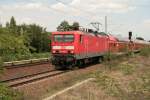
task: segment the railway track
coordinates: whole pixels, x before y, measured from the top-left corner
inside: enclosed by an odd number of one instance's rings
[[[54,70],[50,70],[52,71],[48,71],[40,73],[30,75],[22,77],[11,79],[6,80],[2,81],[2,83],[6,83],[7,86],[12,87],[16,87],[26,84],[30,83],[44,79],[51,77],[52,77],[65,73],[69,71],[62,71]]]
[[[19,86],[33,82],[43,79],[51,77],[62,74],[62,73],[69,72],[67,71],[62,71],[54,70],[50,70],[48,71],[40,72],[33,74],[22,76],[23,77],[12,78],[0,81],[0,83],[5,83],[10,87],[15,87]],[[44,63],[48,63],[49,60],[45,60],[47,61],[39,62],[39,64]],[[31,64],[35,65],[38,63],[28,63],[26,64],[24,64],[24,66],[28,64]],[[118,53],[118,57],[120,55],[124,55],[121,53],[119,55]],[[18,66],[18,64],[16,68],[20,67]]]

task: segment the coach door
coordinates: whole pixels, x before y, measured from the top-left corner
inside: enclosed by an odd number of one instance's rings
[[[84,36],[84,40],[85,44],[84,42],[85,46],[84,44],[85,48],[84,46],[85,49],[84,52],[85,50],[85,57],[88,57],[88,37],[86,36]]]

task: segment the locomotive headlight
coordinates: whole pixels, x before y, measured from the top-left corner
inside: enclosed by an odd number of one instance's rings
[[[75,51],[71,51],[72,55],[74,52]]]
[[[56,53],[57,52],[53,50],[52,53]]]

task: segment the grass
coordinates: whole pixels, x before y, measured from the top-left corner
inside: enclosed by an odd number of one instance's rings
[[[144,47],[146,48],[142,48],[140,52],[140,55],[145,57],[149,57],[150,55],[150,48],[148,47]]]
[[[70,86],[74,85],[74,84],[79,82],[90,77],[91,73],[83,74],[80,75],[78,72],[76,75],[69,75],[67,80],[62,81],[64,82],[59,83],[59,85],[54,85],[53,87],[49,87],[49,89],[47,89],[48,96],[50,94],[52,94],[56,93],[56,92],[64,89]],[[79,75],[78,76],[78,74],[79,74]]]
[[[132,99],[136,99],[141,98],[141,100],[149,100],[150,98],[150,74],[149,73],[145,73],[141,76],[136,78],[129,83],[129,93]]]
[[[16,91],[9,88],[3,84],[0,84],[0,100],[23,100],[23,98],[22,94]]]
[[[3,70],[3,66],[2,68],[3,64],[3,61],[1,57],[0,58],[0,74],[1,74]]]
[[[147,66],[146,66],[143,60],[145,60],[141,57],[141,58],[140,62],[138,59],[138,61],[136,60],[136,56],[138,56],[139,55],[134,55],[134,58],[133,58],[132,53],[129,53],[128,56],[129,59],[125,62],[122,63],[122,59],[121,61],[120,58],[118,62],[114,60],[113,61],[109,61],[109,65],[108,63],[105,64],[108,64],[108,68],[111,64],[111,69],[116,69],[111,71],[118,71],[124,75],[119,77],[123,79],[125,79],[124,78],[128,80],[126,87],[128,91],[126,91],[126,89],[119,87],[121,86],[119,85],[124,83],[120,80],[115,79],[111,77],[110,71],[110,70],[105,69],[107,70],[104,71],[108,74],[99,72],[101,73],[95,75],[97,80],[96,82],[98,83],[106,93],[107,94],[111,96],[116,96],[116,97],[121,99],[122,100],[149,100],[150,98],[150,72],[149,74],[150,68]],[[150,57],[150,48],[143,48],[140,53],[140,56],[142,56],[148,58],[146,57]],[[141,65],[141,64],[144,66],[137,67],[136,62],[137,62]],[[132,80],[129,80],[127,76],[126,78],[126,75],[133,78]],[[134,59],[135,59],[134,61],[130,61],[130,59]],[[137,71],[141,69],[143,70],[139,71]],[[141,73],[139,76],[139,72]],[[150,59],[146,59],[149,60],[150,60]],[[143,72],[141,71],[144,70]]]
[[[135,70],[135,65],[127,63],[123,64],[120,64],[118,65],[120,69],[124,75],[128,75],[132,74]]]
[[[95,81],[98,85],[99,86],[100,86],[102,90],[103,90],[110,96],[119,96],[122,90],[121,89],[119,86],[118,82],[113,78],[112,78],[108,76],[104,73],[96,73],[95,75],[96,81]]]
[[[50,52],[46,52],[44,53],[36,53],[21,55],[23,54],[11,54],[3,56],[3,60],[6,62],[12,61],[25,60],[32,59],[45,58],[49,58],[50,56]]]
[[[142,49],[139,55],[134,55],[131,53],[130,53],[122,58],[119,58],[119,60],[113,59],[116,57],[106,57],[110,59],[108,59],[104,62],[103,67],[105,67],[104,70],[99,70],[91,74],[90,77],[94,77],[96,80],[89,84],[92,84],[88,86],[82,86],[82,89],[80,86],[78,89],[74,89],[63,94],[57,99],[54,100],[59,100],[65,96],[65,97],[74,98],[71,100],[76,100],[80,98],[81,99],[82,97],[82,100],[100,100],[98,99],[107,100],[150,100],[150,62],[148,62],[149,59],[150,61],[150,49],[146,48],[145,48],[143,49]],[[92,87],[96,89],[94,90],[88,90],[92,88]],[[146,61],[144,60],[147,60],[147,63]],[[94,85],[95,83],[96,85],[96,86]],[[96,98],[99,97],[101,98]],[[66,99],[61,99],[64,100]]]

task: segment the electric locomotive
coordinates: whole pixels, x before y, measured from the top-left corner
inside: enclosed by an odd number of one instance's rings
[[[99,61],[103,56],[106,52],[108,52],[109,45],[108,43],[109,39],[107,35],[95,34],[87,32],[77,31],[68,31],[64,32],[53,32],[52,35],[52,40],[51,44],[52,48],[52,64],[59,68],[73,67],[75,65],[82,65],[88,62],[97,61]]]

